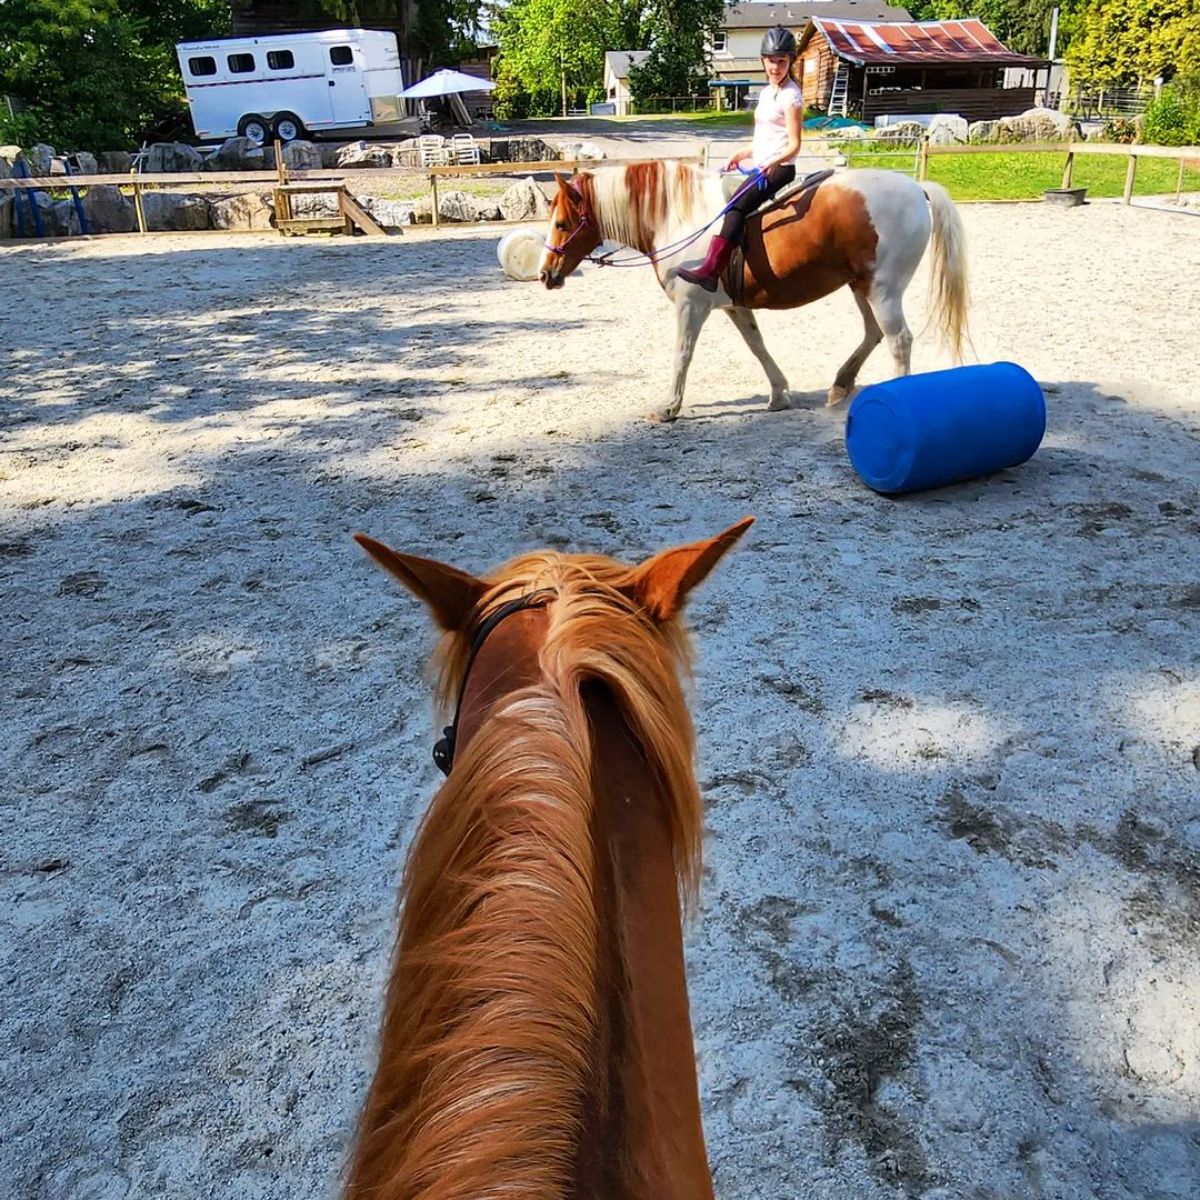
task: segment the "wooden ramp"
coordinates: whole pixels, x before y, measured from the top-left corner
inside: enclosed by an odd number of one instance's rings
[[[367,237],[388,237],[386,230],[376,222],[349,191],[343,181],[297,183],[281,182],[274,189],[276,226],[284,236],[296,236],[316,232],[341,233],[352,236],[357,230]],[[292,207],[292,197],[301,194],[337,195],[338,216],[295,217]]]

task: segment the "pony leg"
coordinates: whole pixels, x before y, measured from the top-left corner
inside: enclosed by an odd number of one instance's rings
[[[676,418],[682,406],[687,375],[699,333],[711,310],[711,305],[697,300],[689,295],[677,304],[677,337],[674,370],[669,403],[665,408],[650,415],[650,421],[669,422]]]
[[[904,316],[902,305],[902,291],[881,293],[873,288],[869,300],[871,309],[887,341],[894,363],[896,376],[907,376],[911,371],[910,361],[913,336]]]
[[[884,336],[867,297],[859,288],[851,288],[864,322],[864,337],[860,344],[839,370],[827,398],[827,406],[833,406],[845,400],[854,388],[858,373],[866,359],[882,340]]]
[[[770,385],[771,392],[768,411],[780,411],[790,407],[791,401],[786,378],[766,348],[757,322],[752,312],[744,308],[732,307],[724,310],[742,335],[747,345],[764,369]]]

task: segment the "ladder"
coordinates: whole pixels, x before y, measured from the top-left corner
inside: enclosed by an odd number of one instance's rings
[[[839,58],[836,63],[829,101],[828,110],[828,116],[848,117],[847,108],[849,85],[848,72],[843,61]]]

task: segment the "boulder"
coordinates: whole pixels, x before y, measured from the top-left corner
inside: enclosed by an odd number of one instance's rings
[[[970,124],[968,131],[968,142],[974,144],[987,144],[999,141],[1000,135],[1000,120],[982,120]]]
[[[142,199],[147,228],[153,231],[185,231],[209,229],[211,225],[210,203],[201,195],[155,192],[145,192]]]
[[[1063,141],[1078,137],[1079,131],[1076,121],[1069,115],[1045,108],[1034,108],[1014,117],[1002,118],[999,123],[1000,140],[1006,142],[1030,142]]]
[[[415,138],[409,138],[397,143],[392,149],[393,165],[397,167],[411,167],[415,168],[421,165],[420,159],[419,140]]]
[[[932,118],[926,130],[926,136],[931,144],[963,144],[967,142],[970,128],[965,118],[952,114],[938,114]]]
[[[99,169],[97,157],[89,152],[85,151],[77,151],[74,155],[75,164],[79,174],[92,175],[99,173]]]
[[[247,193],[223,198],[210,204],[212,228],[222,230],[268,230],[272,228],[274,211],[267,194]]]
[[[12,238],[15,233],[13,215],[13,201],[12,192],[0,192],[0,239]]]
[[[290,196],[290,206],[293,218],[320,218],[337,216],[340,211],[336,195],[323,193],[310,194],[300,193]]]
[[[11,175],[11,168],[18,159],[26,162],[24,153],[20,147],[13,145],[0,145],[0,162],[8,167]]]
[[[40,142],[25,153],[25,158],[32,176],[49,176],[52,172],[52,165],[56,155],[53,147]]]
[[[497,221],[503,219],[503,214],[497,202],[490,199],[478,198],[476,202],[476,220],[481,221]]]
[[[902,121],[876,130],[877,138],[882,141],[889,141],[901,143],[912,143],[919,142],[924,135],[924,128],[920,122],[914,121]]]
[[[90,233],[126,233],[134,231],[137,227],[135,204],[115,186],[90,186],[81,199]]]
[[[391,168],[392,164],[392,156],[390,147],[358,141],[341,147],[336,157],[336,168],[343,169]]]
[[[12,168],[9,160],[0,153],[0,179],[12,178]],[[0,196],[11,194],[7,192],[0,192]]]
[[[413,223],[414,202],[382,199],[378,197],[366,196],[358,196],[358,202],[383,228],[399,228]]]
[[[468,194],[460,191],[447,191],[439,196],[438,212],[440,221],[472,223],[479,220],[479,205],[475,198]],[[414,222],[426,224],[431,223],[432,206],[429,199],[423,198],[413,203]]]
[[[282,146],[282,156],[284,164],[288,169],[296,171],[319,170],[323,167],[322,152],[316,145],[309,141],[297,139]]]
[[[195,173],[204,170],[204,160],[193,147],[180,143],[156,143],[150,146],[141,168],[144,173]]]
[[[502,139],[492,139],[489,152],[493,161],[530,162],[559,160],[562,156],[557,148],[538,137],[513,137]]]
[[[601,160],[607,157],[605,150],[593,142],[580,141],[561,144],[559,148],[561,153],[561,157],[565,159],[590,160]]]
[[[257,170],[265,168],[263,147],[248,137],[235,137],[226,140],[217,151],[206,159],[203,166],[208,170],[226,172]]]
[[[99,173],[110,174],[128,174],[132,168],[132,158],[128,152],[120,151],[104,151],[98,157]]]
[[[503,218],[509,221],[526,221],[545,219],[550,213],[550,204],[545,194],[532,177],[528,177],[512,184],[500,197],[498,206]]]
[[[65,236],[81,234],[82,230],[78,214],[72,199],[64,199],[51,203],[44,215],[48,214],[50,219],[47,221],[46,232],[48,236]]]
[[[323,169],[336,169],[338,165],[338,155],[344,147],[344,143],[335,143],[323,142],[318,145]]]

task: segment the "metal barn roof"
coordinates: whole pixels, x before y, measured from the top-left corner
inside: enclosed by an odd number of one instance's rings
[[[811,25],[825,37],[832,51],[839,57],[859,65],[947,65],[1032,66],[1046,63],[1045,59],[1015,53],[1002,44],[980,21],[973,19],[921,22],[868,22],[813,16]],[[803,40],[808,41],[812,33],[811,27]]]

